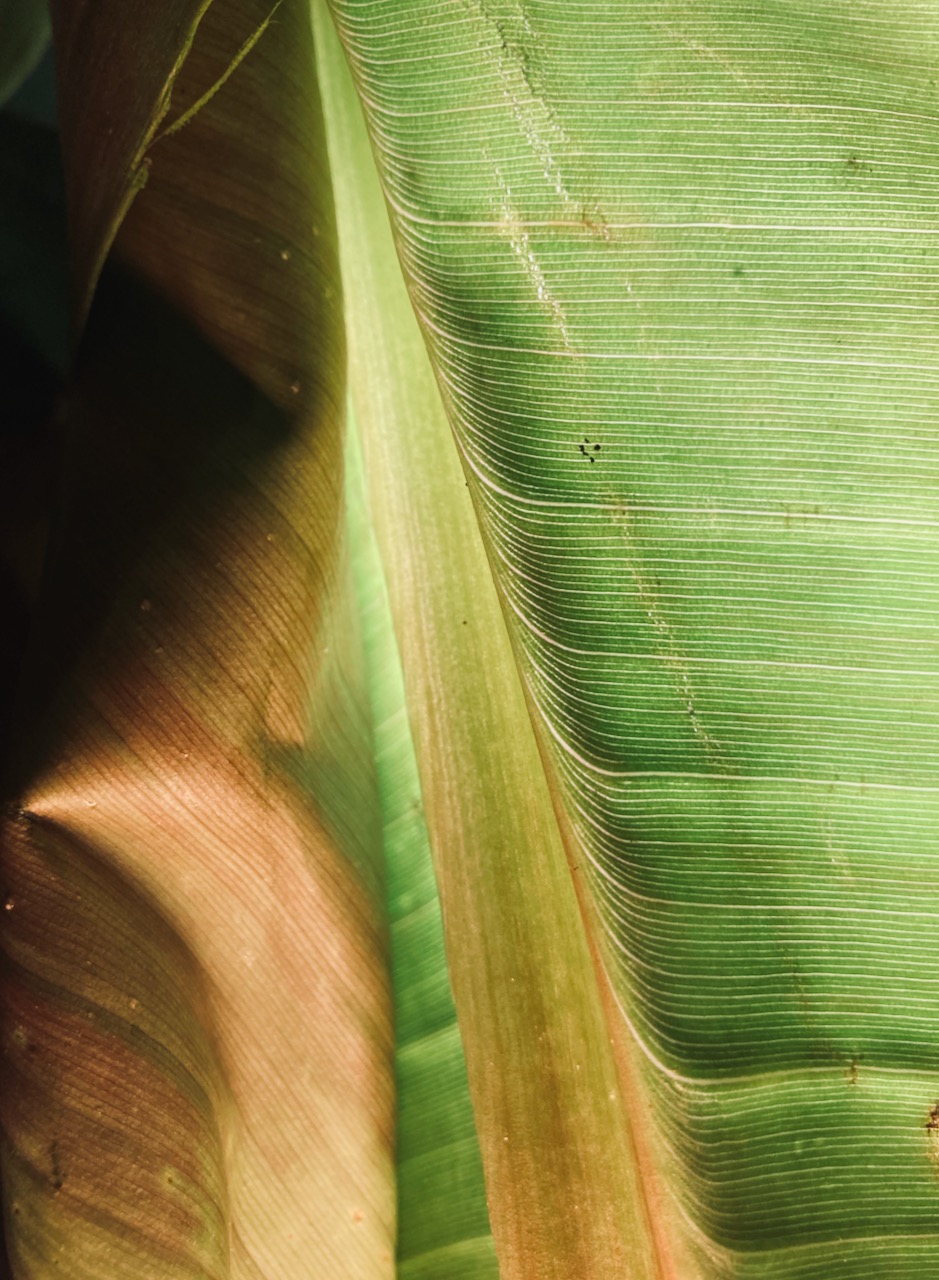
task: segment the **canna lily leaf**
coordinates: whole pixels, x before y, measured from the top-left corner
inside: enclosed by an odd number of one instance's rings
[[[931,1276],[937,1267],[935,1125],[939,1080],[935,916],[936,598],[935,121],[930,109],[939,24],[931,6],[749,3],[559,5],[543,0],[426,5],[335,0],[335,12],[364,103],[411,297],[424,330],[505,602],[541,741],[571,822],[575,863],[589,868],[592,898],[627,1058],[638,1062],[662,1141],[649,1148],[679,1204],[696,1262],[679,1276],[787,1277]]]
[[[68,191],[75,309],[78,326],[84,321],[102,266],[131,201],[147,180],[153,158],[147,153],[162,127],[164,132],[183,119],[187,111],[227,78],[242,53],[266,27],[270,13],[256,23],[257,6],[234,7],[223,24],[226,32],[239,32],[243,45],[226,39],[210,63],[195,58],[188,65],[197,82],[190,85],[183,109],[178,96],[172,120],[165,123],[179,74],[190,53],[198,28],[213,0],[169,0],[150,11],[129,8],[119,0],[81,7],[66,0],[51,0],[56,50],[64,166]]]
[[[364,668],[343,532],[341,431],[345,373],[335,228],[315,82],[309,15],[297,5],[279,15],[226,81],[226,71],[267,18],[249,3],[209,8],[173,88],[182,113],[224,81],[184,126],[152,147],[150,181],[120,225],[79,352],[67,404],[64,496],[45,578],[17,750],[16,800],[5,829],[4,1166],[14,1276],[205,1277],[302,1275],[393,1274],[393,1099],[385,908]],[[97,187],[94,225],[112,233],[126,204],[119,153]],[[180,63],[190,33],[181,28],[137,86],[136,102],[160,101],[167,67]],[[85,230],[73,237],[75,280],[93,282],[102,241]],[[95,39],[93,15],[80,8],[72,47]],[[125,151],[144,146],[152,121],[141,117]],[[62,107],[69,114],[73,70],[64,69]],[[68,44],[67,14],[58,13],[57,39]]]
[[[368,143],[348,77],[325,21],[316,26],[334,170],[350,351],[350,384],[362,433],[376,537],[385,566],[440,893],[450,967],[487,1183],[493,1235],[502,1276],[653,1276],[654,1257],[592,959],[485,553],[474,522],[461,469],[398,271],[377,181],[368,164]],[[428,1204],[400,1201],[402,1238],[413,1218],[429,1228]],[[436,1257],[426,1276],[463,1265],[463,1251]]]
[[[486,1280],[499,1274],[489,1221],[463,1050],[445,962],[442,922],[400,661],[382,566],[370,520],[360,442],[352,415],[347,447],[347,489],[351,547],[359,595],[375,728],[375,757],[380,789],[391,939],[391,960],[396,1031],[396,1134],[397,1275],[405,1280],[446,1273],[452,1280]]]
[[[64,414],[61,497],[24,677],[4,838],[2,1171],[13,1277],[346,1278],[557,1280],[913,1280],[935,1274],[939,1087],[934,810],[936,742],[935,124],[930,109],[939,21],[919,0],[779,4],[776,0],[557,4],[550,0],[330,0],[366,117],[364,127],[324,5],[243,0],[83,6],[55,0],[77,356]]]

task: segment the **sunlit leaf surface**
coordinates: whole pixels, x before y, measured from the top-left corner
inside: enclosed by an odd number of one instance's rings
[[[939,1261],[935,1120],[939,1083],[935,844],[939,734],[937,365],[935,193],[939,139],[934,109],[939,13],[924,3],[558,3],[553,0],[466,0],[457,4],[335,0],[342,33],[363,95],[413,301],[424,328],[502,584],[531,692],[603,918],[605,955],[672,1161],[671,1170],[704,1275],[822,1278],[933,1276]]]
[[[939,725],[939,474],[936,340],[939,9],[924,0],[589,0],[331,0],[362,100],[411,301],[404,293],[364,132],[323,6],[296,0],[107,0],[54,3],[77,357],[62,413],[57,516],[27,654],[4,817],[2,1169],[13,1280],[391,1280],[821,1280],[927,1280],[939,1267],[939,949],[936,942]],[[54,367],[62,335],[24,289],[6,318]],[[49,284],[38,222],[15,268]],[[363,442],[342,439],[349,393]],[[15,61],[0,29],[0,87]]]
[[[480,1157],[466,1075],[466,1066],[446,966],[440,910],[400,662],[380,559],[370,523],[360,442],[353,423],[348,439],[347,484],[352,553],[359,593],[374,720],[376,763],[380,788],[391,937],[393,993],[396,1023],[398,1270],[400,1280],[418,1280],[445,1272],[451,1280],[497,1280],[499,1272],[488,1220]]]
[[[323,90],[335,180],[350,357],[350,386],[362,432],[372,514],[387,578],[441,899],[449,968],[459,1017],[485,1173],[493,1235],[503,1277],[652,1276],[654,1254],[590,953],[487,559],[433,378],[402,284],[361,118],[332,37],[318,19]],[[424,1259],[415,1275],[488,1273],[488,1241]],[[402,1183],[402,1242],[418,1220],[429,1233],[440,1208]],[[402,1123],[429,1138],[429,1114],[415,1116],[402,1097]]]

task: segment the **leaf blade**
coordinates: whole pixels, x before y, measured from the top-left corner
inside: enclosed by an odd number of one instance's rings
[[[447,972],[439,898],[435,881],[401,669],[384,578],[367,506],[364,467],[354,416],[350,410],[346,476],[351,550],[361,611],[375,731],[375,752],[382,808],[390,926],[396,1046],[397,1275],[402,1280],[443,1270],[453,1280],[491,1280],[499,1274],[488,1219],[479,1150],[469,1096],[465,1061]]]
[[[939,37],[934,14],[918,6],[713,5],[497,3],[362,6],[334,4],[365,104],[412,298],[435,362],[514,624],[514,633],[603,922],[608,969],[655,1101],[669,1184],[680,1196],[705,1275],[801,1275],[900,1267],[912,1277],[934,1269],[934,1180],[926,1145],[937,1067],[931,1040],[937,1006],[933,942],[911,922],[932,892],[933,779],[937,734],[935,644],[935,325],[928,298],[936,267],[931,188],[936,122],[918,108]],[[853,1073],[895,1101],[878,1112],[878,1138],[894,1155],[877,1165],[862,1154],[870,1139]]]
[[[481,1147],[501,1276],[652,1276],[658,1273],[587,939],[488,565],[442,408],[396,265],[382,202],[349,83],[321,9],[316,27],[334,166],[349,336],[351,387],[362,432],[372,510],[396,624],[444,919],[448,957]]]
[[[68,497],[45,587],[29,728],[19,763],[18,805],[83,847],[118,884],[112,908],[96,904],[103,950],[120,985],[129,945],[121,903],[141,893],[197,969],[207,1009],[190,990],[189,1022],[203,1026],[218,1063],[212,1121],[220,1135],[210,1175],[223,1185],[223,1247],[208,1274],[249,1277],[303,1274],[313,1257],[322,1276],[393,1274],[393,1104],[386,924],[367,708],[342,521],[344,362],[331,197],[324,160],[308,11],[287,3],[237,69],[185,127],[155,147],[149,185],[126,213],[121,156],[103,186],[116,192],[101,221],[110,228],[125,214],[85,332],[69,402]],[[83,1145],[80,1116],[104,1107],[101,1077],[88,1069],[79,1098],[63,1097],[60,1077],[46,1083],[71,1127],[58,1141],[77,1188],[34,1185],[29,1208],[14,1224],[21,1241],[64,1239],[76,1274],[206,1274],[191,1244],[200,1227],[187,1219],[164,1257],[144,1232],[129,1241],[114,1221],[96,1235],[99,1199],[132,1197],[133,1187],[116,1177],[85,1197],[79,1167],[112,1154],[120,1130]],[[255,3],[212,5],[175,80],[176,102],[196,100],[268,14]],[[178,974],[156,971],[138,1003],[158,1006]],[[7,1096],[6,1162],[33,1139],[8,1123],[17,1093]],[[53,1023],[69,993],[51,987],[36,1016]],[[174,1192],[165,1186],[144,1208],[152,1220],[171,1211]],[[156,1124],[136,1161],[149,1170],[159,1157]],[[47,941],[63,975],[74,958],[57,935]],[[151,67],[151,103],[178,46]],[[159,1074],[160,1045],[141,1042],[134,1049]],[[77,265],[81,281],[94,274],[97,245]],[[117,1033],[97,1048],[103,1058],[118,1056]],[[7,868],[19,865],[11,838]]]

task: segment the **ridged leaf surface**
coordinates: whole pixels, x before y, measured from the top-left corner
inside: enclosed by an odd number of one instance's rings
[[[375,538],[384,564],[442,912],[447,955],[485,1176],[492,1235],[503,1280],[645,1277],[656,1275],[656,1253],[604,1018],[595,967],[488,561],[429,362],[403,286],[360,111],[322,8],[315,25],[336,193],[349,346],[350,388],[360,425]],[[404,1165],[399,1185],[400,1243],[447,1231],[452,1248],[401,1260],[401,1276],[488,1275],[493,1245],[486,1236],[457,1243],[473,1208],[472,1182],[448,1195],[442,1179],[423,1196]],[[400,1142],[429,1149],[437,1127],[431,1107],[413,1108],[414,1082],[402,1079]],[[407,1057],[441,1102],[458,1098],[435,1046],[426,1042]],[[443,1169],[474,1171],[467,1154],[453,1149]]]
[[[62,69],[64,145],[91,185],[71,201],[75,287],[94,284],[101,247],[114,237],[64,403],[61,493],[18,728],[13,799],[4,834],[4,1173],[15,1278],[243,1280],[394,1275],[392,1038],[385,902],[369,712],[342,512],[345,355],[334,216],[315,78],[309,12],[301,5],[283,6],[275,25],[266,6],[235,0],[207,8],[191,48],[188,28],[162,28],[169,12],[133,5],[141,30],[136,52],[159,45],[160,58],[127,64],[113,45],[135,37],[127,5],[118,32],[108,7],[59,9],[56,34],[76,58]],[[106,84],[95,86],[114,112],[124,106],[151,176],[128,210],[125,162],[136,142],[128,133],[114,151],[73,97],[108,49]],[[149,145],[153,120],[134,111],[164,92],[167,66],[175,67],[174,109],[189,122]],[[121,74],[136,77],[130,103],[122,101]]]
[[[933,104],[939,20],[931,4],[557,3],[553,0],[468,0],[455,4],[336,0],[338,21],[362,92],[406,274],[467,468],[540,722],[602,917],[605,955],[670,1155],[667,1159],[705,1275],[848,1278],[933,1275],[939,1255],[935,1112],[939,1088],[935,843],[939,738],[937,363],[935,198],[939,135]]]

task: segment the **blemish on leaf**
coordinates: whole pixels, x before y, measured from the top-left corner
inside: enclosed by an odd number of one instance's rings
[[[849,173],[860,175],[865,174],[870,172],[870,166],[855,154],[851,154],[845,162],[845,166]]]
[[[627,505],[617,500],[614,506],[614,522],[621,530],[629,571],[635,585],[636,600],[650,624],[656,648],[667,659],[675,691],[681,699],[692,733],[715,765],[725,767],[720,743],[713,736],[702,719],[700,700],[696,697],[692,682],[692,671],[677,635],[670,622],[662,599],[661,584],[656,575],[648,572],[642,562],[638,543],[633,533],[633,518]]]
[[[935,1102],[931,1107],[927,1114],[924,1126],[928,1142],[928,1153],[930,1161],[939,1169],[939,1102]]]
[[[54,1139],[50,1145],[49,1152],[52,1175],[52,1184],[55,1191],[60,1191],[64,1183],[64,1176],[59,1153],[58,1142]]]

